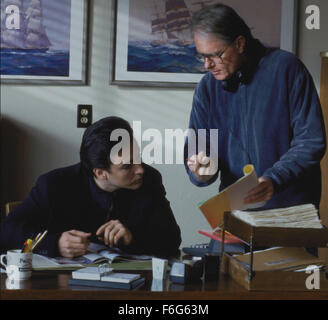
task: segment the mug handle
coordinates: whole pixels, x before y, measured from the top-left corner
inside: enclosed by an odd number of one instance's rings
[[[1,263],[4,267],[5,266],[6,269],[7,267],[7,263],[4,262],[4,260],[7,256],[8,255],[4,254],[0,256],[0,265]]]

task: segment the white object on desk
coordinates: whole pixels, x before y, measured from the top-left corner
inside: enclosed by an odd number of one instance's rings
[[[153,278],[156,279],[164,279],[166,275],[168,264],[168,260],[166,259],[152,258],[152,268]]]
[[[8,250],[6,254],[1,255],[0,259],[2,265],[6,267],[6,272],[10,280],[26,280],[30,278],[32,273],[32,252],[23,253],[18,249],[14,250]]]
[[[152,281],[151,291],[160,291],[160,292],[164,290],[164,280],[160,279],[155,279],[155,277]]]
[[[77,269],[84,266],[82,264],[72,261],[74,260],[69,261],[68,259],[61,258],[63,259],[58,260],[54,258],[51,258],[37,254],[33,254],[32,265],[33,270],[59,270],[67,268],[73,268]],[[59,263],[58,261],[62,261],[64,263]]]
[[[109,274],[107,276],[107,274],[101,277],[101,281],[113,282],[122,283],[130,283],[135,280],[139,279],[141,277],[140,274],[119,273],[111,273]]]
[[[103,272],[101,270],[98,266],[96,267],[88,267],[82,268],[78,270],[72,272],[72,277],[73,279],[92,280],[101,280],[102,276],[106,275],[112,272],[114,270],[111,268]]]

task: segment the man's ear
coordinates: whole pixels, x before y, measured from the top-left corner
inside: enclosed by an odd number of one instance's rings
[[[103,180],[107,179],[106,170],[98,168],[94,168],[93,171],[94,176],[98,179]]]
[[[244,53],[246,44],[246,40],[245,37],[240,35],[240,36],[237,37],[236,41],[236,45],[237,49],[240,54]]]

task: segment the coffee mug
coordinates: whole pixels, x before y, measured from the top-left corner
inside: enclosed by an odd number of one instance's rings
[[[6,272],[9,279],[18,280],[26,280],[30,278],[32,273],[32,253],[30,252],[26,253],[22,253],[18,248],[17,250],[11,250],[7,251],[7,254],[1,255],[0,260],[1,264],[6,267]],[[5,262],[6,259],[6,264]]]
[[[31,281],[19,280],[17,280],[11,279],[7,277],[6,282],[5,280],[6,289],[13,290],[30,289],[31,289],[32,285]]]

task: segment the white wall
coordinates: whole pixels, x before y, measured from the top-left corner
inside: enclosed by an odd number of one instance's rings
[[[298,48],[298,56],[304,63],[309,70],[312,75],[317,88],[318,92],[320,91],[320,84],[321,62],[320,52],[324,51],[328,51],[328,1],[322,0],[303,0],[299,2],[299,9],[300,13],[299,18],[299,25]],[[305,27],[305,20],[308,15],[305,14],[305,9],[310,5],[317,5],[320,9],[320,30],[310,30]]]
[[[90,82],[88,86],[41,86],[1,85],[2,138],[1,195],[2,204],[7,201],[21,199],[25,197],[39,175],[56,167],[65,166],[78,161],[78,152],[83,129],[76,128],[76,114],[77,104],[93,104],[94,121],[109,115],[121,116],[129,121],[142,120],[142,129],[155,128],[162,130],[166,128],[187,128],[193,93],[193,89],[135,88],[131,87],[127,88],[109,85],[111,47],[109,43],[111,24],[111,0],[95,0],[90,16],[90,58],[89,62]],[[197,188],[190,183],[185,172],[183,165],[157,165],[156,167],[162,174],[167,193],[178,223],[182,230],[183,246],[198,242],[206,242],[205,238],[196,231],[201,228],[208,230],[209,226],[198,209],[197,203],[209,197],[217,191],[217,184],[206,188]],[[327,49],[328,27],[323,18],[328,12],[327,1],[315,1],[301,0],[301,8],[310,3],[319,3],[321,8],[322,24],[322,31],[305,31],[304,23],[300,24],[299,55],[311,71],[317,84],[320,76],[320,63],[319,52]],[[304,14],[299,15],[304,21]]]

